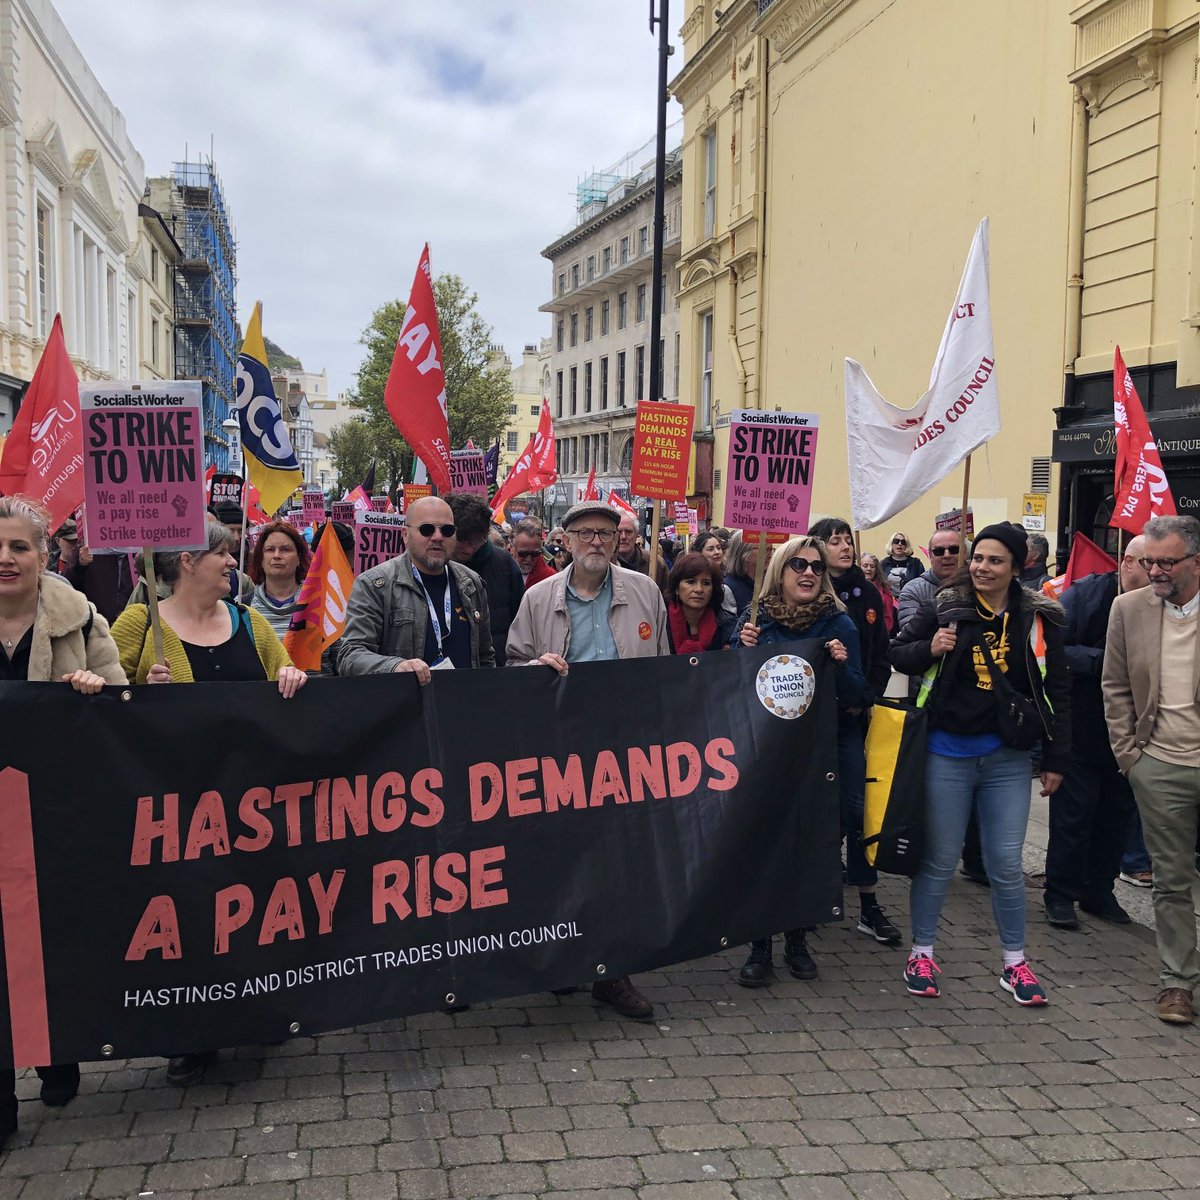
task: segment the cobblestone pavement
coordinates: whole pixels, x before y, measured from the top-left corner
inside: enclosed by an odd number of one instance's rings
[[[65,1110],[44,1109],[33,1077],[19,1079],[21,1130],[0,1162],[0,1200],[52,1200],[74,1196],[294,1200],[556,1196],[578,1200],[837,1200],[935,1200],[939,1197],[1116,1196],[1200,1198],[1200,1031],[1163,1026],[1151,1013],[1156,953],[1148,930],[1086,923],[1078,934],[1051,931],[1030,894],[1030,954],[1053,1000],[1045,1010],[1021,1010],[997,987],[997,953],[987,891],[956,879],[939,950],[943,996],[937,1001],[911,999],[900,984],[901,952],[876,946],[847,922],[812,939],[823,977],[811,985],[783,976],[769,989],[746,991],[733,981],[741,950],[640,977],[658,1009],[654,1024],[626,1021],[593,1006],[589,995],[536,996],[223,1055],[197,1087],[167,1087],[160,1059],[86,1066],[80,1097]],[[907,911],[905,886],[889,879],[881,897],[897,918]]]

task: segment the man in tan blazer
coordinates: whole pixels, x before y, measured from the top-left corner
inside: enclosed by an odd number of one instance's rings
[[[1161,971],[1156,1007],[1158,1018],[1171,1023],[1189,1024],[1194,1018],[1192,993],[1200,983],[1200,964],[1192,891],[1198,819],[1200,812],[1200,521],[1187,516],[1154,518],[1145,526],[1145,556],[1140,561],[1149,574],[1149,588],[1119,596],[1111,609],[1102,682],[1105,711],[1113,752],[1134,791],[1153,868],[1153,896]]]

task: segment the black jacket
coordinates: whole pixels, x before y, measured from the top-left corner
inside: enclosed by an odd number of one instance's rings
[[[706,651],[722,650],[728,648],[738,620],[737,615],[723,610],[717,610],[717,626],[716,633],[710,645],[705,647]],[[667,629],[668,642],[672,654],[678,653],[674,644],[670,623],[668,620]]]
[[[1014,584],[1008,608],[1019,620],[1018,634],[1025,657],[1026,674],[1048,738],[1043,744],[1042,764],[1045,770],[1063,774],[1070,762],[1072,689],[1065,648],[1066,614],[1057,602]],[[938,628],[957,622],[956,649],[947,655],[936,688],[931,724],[937,727],[937,712],[955,704],[956,663],[972,641],[972,627],[981,624],[973,589],[952,587],[936,593],[933,605],[924,605],[906,628],[891,642],[890,657],[893,667],[909,675],[922,675],[936,662],[930,650],[931,641]],[[1035,613],[1042,616],[1046,642],[1046,677],[1043,683],[1029,643]]]
[[[859,633],[862,672],[866,680],[869,691],[868,706],[884,694],[891,675],[891,665],[889,659],[889,635],[883,603],[878,591],[866,578],[859,566],[853,565],[838,578],[830,577],[833,589],[845,606]]]
[[[1093,747],[1098,754],[1110,748],[1104,714],[1101,679],[1110,609],[1118,593],[1117,572],[1085,576],[1065,590],[1061,600],[1067,619],[1065,652],[1072,679],[1072,712],[1077,744]]]
[[[525,581],[516,562],[510,554],[500,551],[486,539],[480,548],[465,565],[478,574],[482,579],[487,593],[490,617],[490,630],[498,664],[505,664],[505,651],[508,633],[525,592]]]

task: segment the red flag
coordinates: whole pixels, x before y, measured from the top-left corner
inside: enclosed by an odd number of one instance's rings
[[[365,511],[371,511],[372,507],[371,499],[360,483],[355,489],[345,494],[342,502],[348,502],[353,504],[356,510]]]
[[[419,263],[385,389],[385,403],[398,430],[427,468],[431,482],[445,493],[451,491],[448,414],[440,335],[431,278],[429,249],[426,243]]]
[[[211,503],[211,498],[212,484],[216,471],[215,465],[210,465],[206,470],[204,478],[205,482],[204,488],[205,492],[205,501],[206,505]]]
[[[1064,591],[1075,582],[1087,575],[1115,572],[1118,567],[1118,563],[1100,547],[1080,532],[1073,535],[1068,563],[1062,575],[1048,581],[1042,585],[1043,593],[1053,599],[1059,599]]]
[[[83,435],[79,401],[78,380],[65,347],[60,316],[56,315],[49,337],[5,446],[0,468],[0,495],[24,494],[42,503],[50,514],[52,530],[56,529],[84,502]]]
[[[607,504],[621,513],[633,516],[636,520],[638,516],[637,511],[626,501],[614,491],[610,490],[606,498]]]
[[[298,597],[300,607],[293,616],[290,628],[284,638],[284,646],[296,667],[307,671],[320,670],[322,651],[341,635],[345,626],[347,602],[354,579],[352,570],[330,521],[326,526],[315,552]]]
[[[544,398],[537,430],[492,500],[492,514],[502,520],[504,504],[510,499],[525,492],[537,492],[556,482],[558,478],[556,463],[556,444],[549,404]]]
[[[585,501],[593,501],[599,499],[599,495],[596,485],[595,479],[596,473],[594,463],[591,468],[582,499]]]
[[[1116,454],[1113,513],[1108,525],[1138,535],[1151,517],[1176,515],[1176,509],[1157,447],[1138,396],[1118,346],[1114,353],[1114,415],[1116,430]]]
[[[246,491],[246,512],[248,521],[253,525],[265,525],[272,519],[261,507],[261,495],[258,488],[248,481],[244,485]]]

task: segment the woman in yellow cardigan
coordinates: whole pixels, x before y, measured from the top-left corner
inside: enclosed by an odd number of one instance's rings
[[[264,616],[229,599],[229,572],[236,564],[231,554],[228,534],[224,527],[211,521],[207,526],[207,549],[193,552],[156,552],[154,558],[156,574],[171,587],[171,595],[159,604],[166,664],[155,662],[147,605],[131,605],[118,617],[111,630],[128,678],[139,684],[275,680],[284,699],[292,697],[307,681],[306,673],[296,668]],[[184,1087],[201,1078],[208,1055],[192,1053],[169,1058],[166,1077],[172,1083]]]
[[[155,663],[148,608],[141,604],[130,605],[111,627],[127,677],[139,684],[230,681],[277,680],[281,694],[289,699],[305,684],[307,676],[294,666],[276,634],[260,614],[229,599],[228,571],[237,565],[230,554],[228,533],[221,524],[207,523],[207,548],[202,551],[159,551],[153,557],[158,578],[171,587],[171,595],[160,603],[165,664]]]

